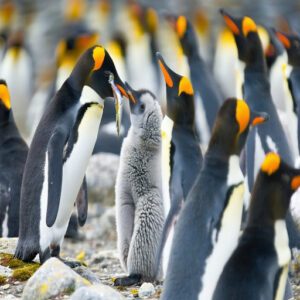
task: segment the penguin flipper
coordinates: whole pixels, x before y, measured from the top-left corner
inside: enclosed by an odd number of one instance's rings
[[[56,219],[59,207],[60,198],[61,194],[62,182],[63,157],[63,155],[66,138],[63,132],[56,131],[51,137],[49,142],[47,151],[48,155],[48,199],[46,219],[46,223],[48,227],[52,227]]]
[[[81,187],[77,196],[76,202],[77,208],[78,222],[81,227],[85,224],[87,218],[88,208],[88,197],[87,186],[86,177],[84,177]]]

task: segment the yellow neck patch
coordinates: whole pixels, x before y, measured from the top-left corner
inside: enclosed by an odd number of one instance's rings
[[[173,81],[171,77],[165,67],[161,61],[159,61],[159,65],[164,77],[166,83],[168,87],[173,87]]]
[[[93,71],[100,69],[103,63],[105,56],[105,49],[102,47],[98,46],[94,48],[93,52],[94,66]]]
[[[186,31],[187,27],[187,21],[185,17],[183,16],[179,16],[176,23],[176,30],[179,37],[180,38],[182,38],[184,35]]]
[[[236,121],[238,122],[239,126],[239,133],[242,133],[246,129],[249,124],[250,118],[250,111],[249,107],[245,101],[243,100],[237,100],[236,111]]]
[[[194,94],[192,85],[190,81],[187,77],[182,77],[179,84],[179,89],[178,96],[182,95],[180,94],[184,92],[187,94],[192,95]]]
[[[241,32],[240,31],[238,27],[232,19],[226,15],[223,16],[225,22],[228,27],[232,32],[233,34],[237,35]]]
[[[275,153],[271,152],[267,154],[261,166],[261,170],[269,175],[273,174],[275,172],[279,169],[280,163],[281,160],[279,155]]]
[[[244,17],[242,23],[242,28],[244,36],[247,36],[249,32],[256,32],[257,30],[257,28],[255,22],[249,17]]]
[[[158,20],[157,15],[154,9],[152,8],[148,8],[146,14],[146,19],[148,27],[150,32],[153,33],[157,31],[158,24]]]
[[[0,101],[2,101],[6,108],[9,109],[11,108],[10,97],[8,89],[6,85],[4,84],[0,84]]]

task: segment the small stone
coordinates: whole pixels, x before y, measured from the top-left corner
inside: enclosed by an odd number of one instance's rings
[[[96,284],[101,282],[99,278],[89,269],[83,266],[79,266],[74,269],[75,272],[81,276],[86,279],[93,284]]]
[[[3,288],[1,289],[6,290],[10,288],[10,285],[8,284],[6,284],[1,287]]]
[[[87,287],[82,287],[75,291],[71,296],[70,300],[121,300],[125,300],[125,298],[119,293],[115,290],[108,286],[101,284],[96,284],[98,285],[94,285]]]
[[[150,297],[155,294],[155,289],[152,283],[150,283],[144,282],[140,288],[139,289],[138,293],[139,297],[143,298],[147,298]]]
[[[71,294],[75,290],[80,287],[90,285],[90,282],[84,278],[80,276],[70,268],[63,263],[57,258],[51,258],[43,264],[27,282],[23,292],[22,299],[25,300],[37,299],[42,300],[57,296],[58,294],[65,293]]]
[[[17,244],[18,238],[0,238],[0,253],[14,254]]]
[[[9,277],[12,275],[12,271],[9,267],[5,267],[0,265],[0,276]]]

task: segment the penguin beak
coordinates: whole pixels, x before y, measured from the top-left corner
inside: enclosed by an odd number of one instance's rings
[[[289,49],[291,47],[291,43],[289,37],[285,34],[281,32],[277,31],[276,30],[276,35],[278,39],[283,45],[285,49]]]
[[[227,26],[232,32],[235,35],[239,35],[241,32],[239,27],[238,24],[237,20],[228,14],[224,9],[220,9],[220,12],[223,17],[224,20]]]
[[[251,111],[250,122],[250,124],[253,126],[257,126],[255,125],[261,124],[265,122],[269,119],[269,115],[267,113],[263,112],[259,112]]]
[[[131,100],[130,103],[130,109],[132,113],[133,111],[133,109],[136,104],[138,104],[139,100],[137,96],[136,98],[136,93],[134,89],[126,82],[125,83],[126,91],[130,100]]]
[[[171,75],[173,71],[169,68],[162,57],[158,51],[156,54],[156,55],[158,62],[160,68],[163,74],[165,82],[166,82],[167,87],[172,88],[174,84],[174,82]]]
[[[300,175],[297,175],[293,177],[291,181],[291,186],[292,190],[295,190],[299,188],[300,186]]]

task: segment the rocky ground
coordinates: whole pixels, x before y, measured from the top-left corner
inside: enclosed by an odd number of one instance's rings
[[[115,210],[113,206],[114,202],[114,183],[119,161],[117,156],[109,155],[94,155],[92,163],[88,169],[87,176],[91,204],[89,206],[89,215],[86,225],[80,229],[80,237],[76,240],[65,239],[61,253],[63,258],[81,261],[83,266],[75,268],[75,272],[56,259],[46,262],[40,269],[38,264],[28,264],[12,259],[12,255],[4,255],[3,253],[13,254],[17,239],[0,239],[0,299],[49,299],[94,300],[99,299],[104,300],[141,299],[146,298],[151,300],[158,299],[161,293],[162,287],[161,283],[146,284],[124,288],[113,288],[113,281],[115,277],[125,275],[120,265],[116,249]],[[290,271],[293,277],[292,286],[295,300],[300,300],[300,251],[294,253],[295,259],[291,265]],[[96,202],[100,197],[106,201]],[[99,170],[106,170],[101,175]]]

